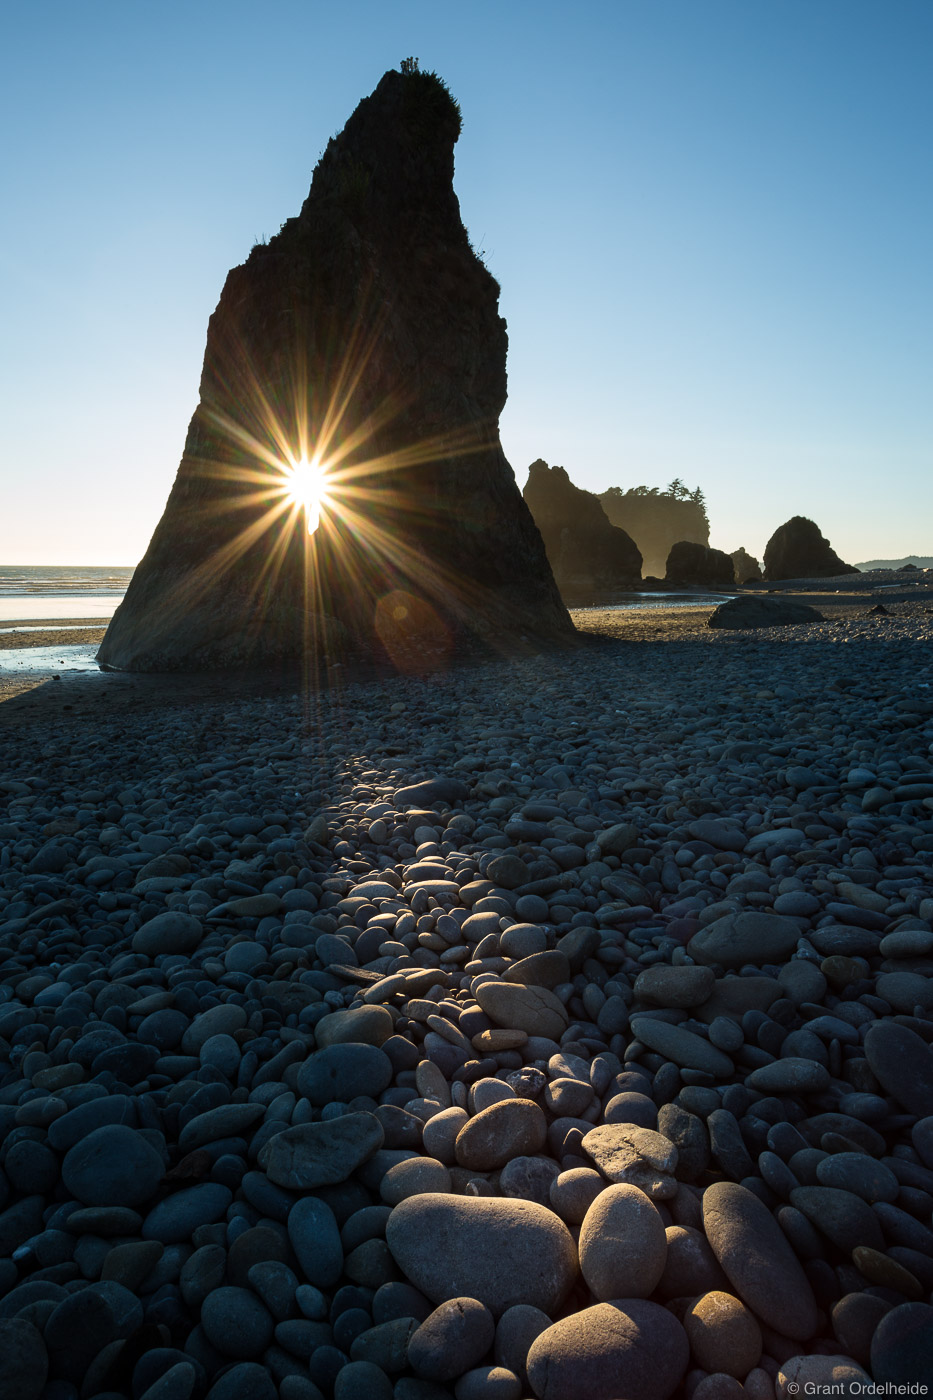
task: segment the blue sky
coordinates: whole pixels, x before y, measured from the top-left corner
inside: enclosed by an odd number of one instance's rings
[[[443,76],[464,111],[455,175],[465,226],[502,286],[501,309],[509,324],[509,400],[501,422],[503,445],[521,486],[533,458],[564,465],[578,484],[593,490],[682,479],[706,491],[714,545],[760,554],[774,528],[794,513],[812,516],[846,560],[933,552],[933,180],[933,5],[923,0],[624,0],[574,5],[516,0],[291,2],[6,0],[0,9],[0,179],[6,216],[0,223],[0,477],[0,563],[135,563],[143,552],[171,487],[196,399],[206,328],[228,270],[302,205],[320,151],[385,71],[410,54]]]

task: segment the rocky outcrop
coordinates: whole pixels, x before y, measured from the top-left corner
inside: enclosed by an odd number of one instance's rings
[[[718,606],[706,621],[709,628],[745,629],[749,628],[818,623],[826,620],[817,609],[790,598],[772,598],[764,596],[746,595],[728,601]]]
[[[677,477],[664,489],[642,485],[628,488],[612,487],[601,493],[599,499],[611,523],[627,532],[641,552],[643,575],[663,576],[668,555],[675,542],[688,541],[709,546],[709,523],[703,491],[698,487],[690,491]]]
[[[855,566],[844,563],[834,551],[815,523],[805,517],[795,516],[777,529],[766,546],[764,556],[764,577],[768,582],[786,579],[831,577],[858,572]]]
[[[732,588],[735,578],[732,558],[723,551],[689,541],[680,541],[673,546],[667,558],[665,581],[671,584],[712,588]]]
[[[301,657],[388,652],[398,663],[429,667],[465,646],[509,647],[516,640],[573,635],[537,531],[500,446],[497,421],[506,398],[506,327],[498,312],[498,285],[471,249],[453,188],[453,150],[460,131],[460,111],[441,81],[429,73],[390,71],[325,149],[301,212],[229,274],[210,324],[198,401],[170,501],[99,650],[101,664],[128,670],[160,671],[249,666]],[[290,467],[303,459],[327,470],[327,494],[313,535],[313,503],[302,509],[287,496]]]
[[[733,564],[735,583],[740,584],[752,581],[760,581],[762,577],[761,563],[741,547],[730,554]]]
[[[556,582],[565,601],[576,604],[593,603],[611,599],[613,594],[636,586],[641,577],[642,557],[635,543],[625,531],[611,524],[596,495],[574,485],[563,467],[551,467],[539,458],[531,466],[523,494],[541,535]]]

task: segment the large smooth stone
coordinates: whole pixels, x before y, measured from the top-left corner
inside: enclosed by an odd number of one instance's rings
[[[865,1052],[871,1069],[887,1092],[909,1112],[920,1118],[933,1114],[933,1051],[921,1037],[907,1027],[890,1020],[882,1020],[871,1026],[865,1037]]]
[[[829,1071],[822,1065],[811,1059],[788,1056],[758,1068],[746,1077],[745,1086],[767,1095],[785,1093],[792,1094],[821,1093],[828,1089],[831,1081]]]
[[[458,1297],[476,1298],[496,1316],[517,1304],[528,1304],[552,1315],[569,1292],[577,1273],[577,1250],[569,1230],[553,1212],[533,1202],[517,1199],[457,1196],[431,1193],[406,1199],[394,1208],[385,1228],[389,1250],[408,1279],[436,1305]]]
[[[871,1370],[877,1384],[904,1385],[919,1383],[928,1387],[933,1373],[933,1307],[921,1302],[913,1302],[897,1307],[882,1318],[873,1335],[871,1343]]]
[[[739,1297],[767,1326],[795,1340],[805,1340],[813,1335],[818,1325],[817,1305],[809,1282],[783,1231],[765,1204],[747,1188],[732,1182],[717,1182],[705,1189],[702,1203],[704,1229],[712,1249]]]
[[[512,1098],[492,1104],[468,1120],[455,1140],[455,1154],[458,1165],[472,1170],[487,1171],[502,1167],[517,1156],[533,1156],[544,1148],[547,1135],[547,1121],[541,1108],[530,1099]]]
[[[715,982],[715,975],[711,967],[685,964],[677,966],[660,963],[646,969],[637,976],[633,989],[636,998],[654,1005],[667,1008],[686,1008],[701,1005],[712,993]]]
[[[694,1299],[684,1316],[683,1321],[695,1363],[710,1373],[726,1373],[742,1381],[758,1362],[762,1351],[762,1338],[758,1322],[747,1308],[729,1292],[711,1290]]]
[[[800,1211],[828,1238],[847,1255],[860,1245],[883,1252],[885,1247],[883,1232],[877,1216],[869,1204],[849,1190],[823,1186],[808,1186],[792,1189],[790,1196],[791,1204]]]
[[[569,1024],[568,1014],[562,1002],[554,993],[543,987],[508,983],[500,981],[489,981],[480,984],[476,990],[476,999],[481,1008],[495,1024],[504,1028],[523,1030],[530,1036],[541,1036],[558,1041]]]
[[[0,1400],[38,1400],[46,1381],[49,1367],[47,1350],[41,1332],[25,1318],[15,1317],[0,1320]]]
[[[631,1022],[632,1034],[645,1045],[680,1067],[704,1071],[719,1079],[731,1078],[734,1072],[734,1065],[729,1057],[703,1037],[678,1026],[648,1017],[633,1016]]]
[[[740,1020],[748,1010],[767,1011],[773,1003],[783,995],[783,988],[776,978],[761,976],[734,976],[718,979],[710,998],[694,1010],[693,1015],[710,1025],[717,1017],[724,1016]]]
[[[274,1184],[293,1190],[313,1190],[326,1185],[335,1185],[346,1180],[384,1144],[383,1126],[373,1114],[358,1111],[328,1121],[305,1123],[288,1128],[272,1137],[259,1152],[259,1164]]]
[[[784,1361],[775,1381],[775,1400],[792,1400],[796,1396],[855,1396],[870,1393],[866,1388],[873,1384],[867,1372],[850,1357],[837,1354],[796,1355]]]
[[[203,927],[200,921],[192,915],[176,910],[169,910],[155,916],[140,927],[134,935],[132,945],[133,951],[152,957],[165,954],[187,954],[193,952],[200,944],[204,935]]]
[[[167,1245],[187,1241],[198,1226],[217,1222],[224,1216],[232,1200],[232,1191],[221,1183],[206,1182],[177,1191],[159,1202],[144,1219],[141,1233],[144,1239],[155,1240]]]
[[[670,1199],[677,1193],[678,1185],[674,1175],[678,1164],[678,1151],[675,1145],[660,1133],[628,1123],[602,1124],[585,1134],[582,1141],[583,1149],[610,1183],[635,1185],[652,1200]]]
[[[336,1011],[322,1018],[315,1026],[315,1042],[320,1049],[333,1045],[352,1042],[380,1046],[394,1034],[394,1023],[388,1010],[383,1006],[365,1006]]]
[[[688,943],[688,950],[695,961],[705,965],[717,964],[727,968],[740,967],[746,964],[761,966],[765,964],[779,964],[785,962],[794,951],[801,935],[798,923],[785,916],[756,912],[745,912],[737,914],[727,914],[699,930]]]
[[[110,1205],[134,1207],[150,1199],[161,1181],[165,1168],[161,1156],[143,1136],[132,1128],[119,1124],[108,1124],[93,1131],[67,1151],[62,1167],[62,1177],[65,1185],[75,1198],[87,1206]]]
[[[667,1253],[667,1241],[662,1217],[649,1198],[637,1187],[621,1184],[607,1187],[595,1198],[584,1218],[579,1238],[580,1270],[593,1294],[600,1302],[616,1298],[646,1298],[653,1293],[664,1271]]]
[[[680,1383],[689,1362],[689,1347],[684,1329],[670,1311],[642,1298],[603,1302],[566,1317],[545,1330],[533,1342],[527,1357],[527,1373],[537,1400],[666,1400]]]
[[[376,1099],[391,1081],[393,1072],[391,1062],[386,1054],[373,1044],[344,1042],[334,1044],[311,1055],[299,1068],[297,1078],[297,1091],[317,1108],[333,1102],[347,1102],[363,1094]]]
[[[495,1324],[489,1309],[473,1298],[457,1298],[442,1304],[424,1320],[413,1335],[408,1350],[408,1363],[419,1377],[439,1382],[455,1380],[480,1362],[492,1346],[495,1334]]]
[[[333,1289],[337,1283],[343,1270],[344,1254],[339,1229],[334,1213],[326,1203],[312,1196],[305,1196],[298,1200],[289,1211],[287,1222],[288,1237],[307,1282],[320,1289]]]

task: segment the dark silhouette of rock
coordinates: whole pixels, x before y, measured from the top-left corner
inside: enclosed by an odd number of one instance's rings
[[[768,581],[798,578],[819,578],[859,572],[854,566],[844,563],[836,554],[815,523],[805,517],[795,516],[777,529],[766,546],[764,556],[764,578]]]
[[[629,534],[611,524],[596,495],[573,485],[564,467],[551,467],[539,458],[531,466],[523,494],[540,532],[556,582],[565,601],[578,604],[609,599],[615,593],[634,587],[641,579],[641,554]]]
[[[641,485],[624,491],[619,487],[612,487],[600,494],[599,499],[611,523],[627,532],[635,542],[643,557],[644,575],[663,576],[670,550],[676,542],[687,541],[704,545],[709,544],[709,525],[703,493],[699,486],[691,492],[678,477],[665,490]]]
[[[665,579],[666,583],[714,588],[731,588],[735,581],[733,562],[731,557],[723,551],[688,541],[680,541],[672,547],[667,560]]]
[[[707,626],[714,628],[735,628],[739,629],[822,622],[824,617],[817,609],[789,598],[774,598],[757,595],[744,595],[719,605],[707,620]]]
[[[741,547],[730,554],[733,563],[735,583],[741,584],[750,581],[760,581],[762,577],[761,567],[758,561]]]
[[[327,145],[301,212],[229,274],[209,329],[198,403],[169,503],[99,650],[101,664],[143,672],[248,666],[304,656],[369,655],[383,646],[397,663],[427,668],[466,646],[505,647],[524,640],[569,637],[574,632],[548,566],[544,548],[500,445],[497,421],[506,398],[506,327],[498,312],[498,285],[470,247],[453,188],[453,150],[460,131],[460,110],[439,78],[406,65],[388,73]],[[309,534],[314,508],[289,507],[285,494],[291,465],[304,459],[326,465],[329,491],[316,532]]]

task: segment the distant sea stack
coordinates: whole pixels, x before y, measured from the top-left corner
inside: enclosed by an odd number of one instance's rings
[[[830,577],[858,572],[855,566],[842,562],[816,524],[807,518],[796,515],[777,529],[766,546],[764,554],[764,580],[777,581],[785,579]]]
[[[680,541],[671,548],[666,564],[665,582],[673,584],[717,588],[730,588],[735,580],[734,566],[731,556],[722,551],[689,541]]]
[[[730,557],[733,563],[735,582],[739,584],[761,581],[762,575],[761,567],[758,561],[742,547],[730,553]]]
[[[498,311],[498,285],[471,249],[453,188],[453,152],[461,127],[459,108],[441,81],[408,62],[385,76],[323,153],[301,212],[229,274],[209,326],[199,400],[167,507],[99,650],[102,665],[134,671],[177,671],[254,666],[300,658],[384,651],[428,667],[466,646],[501,648],[574,634],[540,539],[499,443],[498,420],[506,399],[506,326]],[[313,486],[321,463],[327,473],[319,527],[310,534]],[[286,494],[292,475],[307,504],[303,510]]]
[[[642,556],[631,537],[623,530],[611,524],[597,496],[574,485],[563,467],[550,465],[539,459],[531,464],[523,495],[543,539],[549,561],[562,596],[570,604],[585,604],[611,600],[613,594],[636,587],[641,578]]]

